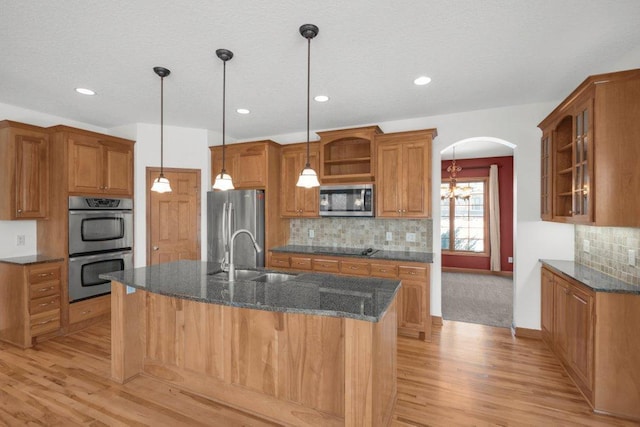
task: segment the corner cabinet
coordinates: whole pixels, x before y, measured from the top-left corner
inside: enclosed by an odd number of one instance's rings
[[[376,216],[384,218],[404,217],[409,218],[431,218],[431,151],[432,141],[437,134],[436,128],[425,130],[376,135],[377,155],[377,161]]]
[[[627,194],[640,194],[640,171],[632,160],[640,156],[640,146],[636,143],[640,132],[640,120],[636,120],[640,112],[640,69],[590,76],[538,125],[543,133],[541,144],[541,219],[551,221],[605,226],[640,227],[640,198],[620,196],[620,188]]]
[[[280,215],[285,218],[298,217],[319,217],[319,188],[308,188],[297,187],[296,184],[301,171],[305,167],[306,161],[307,147],[305,142],[300,144],[293,144],[282,147],[281,152],[281,162],[282,180],[280,188]],[[310,144],[310,162],[312,167],[317,173],[319,162],[319,144],[316,142]]]
[[[39,219],[44,219],[48,216],[49,193],[49,136],[45,129],[34,126],[8,121],[0,121],[0,191],[3,195],[0,201],[0,220]]]
[[[320,165],[319,178],[322,183],[331,184],[361,182],[370,182],[374,180],[376,163],[375,158],[375,137],[383,133],[378,126],[368,126],[370,127],[355,128],[320,132],[316,132],[320,137]]]
[[[637,333],[637,326],[640,321],[640,294],[608,292],[597,292],[560,272],[543,266],[541,273],[541,320],[542,338],[558,358],[571,378],[594,410],[640,420],[640,390],[638,386],[640,379],[640,340]]]

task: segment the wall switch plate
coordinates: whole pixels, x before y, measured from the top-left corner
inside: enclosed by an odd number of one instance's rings
[[[315,231],[313,229],[309,229],[308,232],[309,238],[314,238],[315,236]]]
[[[509,256],[511,257],[508,257],[508,263],[512,264],[513,262],[513,257]]]
[[[392,232],[388,231],[386,233],[386,241],[391,241],[393,238],[393,236]]]
[[[23,246],[25,245],[25,241],[26,239],[25,235],[17,235],[16,244],[18,246]]]
[[[628,264],[632,266],[635,266],[636,264],[636,254],[635,250],[630,250],[632,249],[628,250]]]
[[[414,233],[406,233],[406,241],[409,242],[415,242],[416,240],[416,234]]]
[[[584,241],[583,239],[583,252],[588,253],[590,252],[590,241],[585,239]]]

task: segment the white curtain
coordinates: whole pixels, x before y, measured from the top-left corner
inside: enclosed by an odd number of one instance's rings
[[[498,170],[498,166],[494,164],[490,166],[489,185],[489,220],[490,242],[490,263],[491,271],[501,271],[500,250],[500,218],[499,195]]]

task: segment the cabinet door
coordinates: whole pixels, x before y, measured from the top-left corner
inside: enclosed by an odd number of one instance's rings
[[[567,312],[570,294],[570,285],[563,279],[556,276],[554,283],[554,294],[555,298],[554,305],[554,346],[558,355],[562,357],[565,361],[569,360],[569,354],[568,321]]]
[[[542,337],[551,347],[554,330],[553,320],[554,322],[554,275],[549,271],[543,268],[541,271],[541,327]]]
[[[541,219],[549,221],[552,219],[552,210],[551,206],[552,200],[552,168],[551,145],[552,131],[547,131],[543,133],[541,141],[541,178],[540,211]]]
[[[376,214],[379,217],[398,217],[402,216],[402,173],[400,169],[402,162],[402,148],[400,144],[386,144],[379,144],[377,155],[378,160],[377,175]]]
[[[592,390],[593,364],[593,297],[586,292],[574,287],[572,290],[568,303],[568,327],[569,347],[570,363],[574,371],[588,388]]]
[[[298,188],[296,187],[296,183],[301,170],[299,167],[301,153],[294,151],[286,151],[282,153],[281,160],[281,176],[280,199],[280,214],[284,217],[295,217],[299,216],[297,201]]]
[[[236,176],[232,176],[236,188],[242,188],[246,189],[253,188],[264,188],[267,180],[266,161],[266,147],[263,145],[248,147],[239,151],[237,155],[237,169]]]
[[[23,219],[44,218],[47,214],[49,191],[49,148],[48,135],[18,134],[16,138],[16,161],[15,165],[16,175],[16,219]]]
[[[401,185],[402,205],[402,216],[419,218],[430,217],[431,213],[431,204],[430,189],[431,178],[428,172],[431,170],[430,159],[430,145],[425,141],[405,143],[402,148],[402,160],[401,165],[402,181]]]
[[[300,210],[300,216],[307,217],[319,217],[319,188],[310,188],[296,187],[296,199],[298,200],[297,204]],[[309,157],[311,166],[318,174],[319,160],[319,152],[316,147],[311,146]],[[306,151],[300,155],[300,167],[298,173],[299,174],[306,164]]]
[[[117,195],[133,195],[133,156],[132,147],[122,144],[107,142],[102,142],[103,146],[104,184],[103,186],[106,193]]]
[[[400,309],[398,313],[398,325],[401,327],[415,329],[419,331],[423,331],[425,326],[425,320],[424,311],[425,307],[424,298],[424,290],[425,286],[423,282],[417,281],[402,280],[401,295],[402,295]]]
[[[103,182],[104,173],[103,168],[102,145],[96,138],[82,135],[75,135],[71,134],[68,138],[68,149],[69,161],[68,178],[69,192],[74,193],[102,193],[104,185]]]
[[[588,223],[593,221],[592,191],[593,165],[593,99],[591,97],[577,106],[574,118],[573,159],[573,195],[572,222],[577,223]]]
[[[239,154],[238,149],[234,147],[226,146],[225,153],[225,172],[231,176],[235,188],[236,185],[237,171],[237,165]],[[215,183],[215,177],[220,174],[222,167],[222,146],[218,146],[211,149],[212,164],[211,177],[211,184]]]

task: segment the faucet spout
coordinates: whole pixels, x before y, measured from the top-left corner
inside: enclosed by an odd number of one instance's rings
[[[238,235],[243,233],[248,234],[250,238],[257,253],[261,253],[262,249],[250,231],[246,229],[240,229],[234,232],[230,240],[230,249],[228,278],[229,282],[234,282],[235,280],[234,250],[234,244],[235,240]]]

